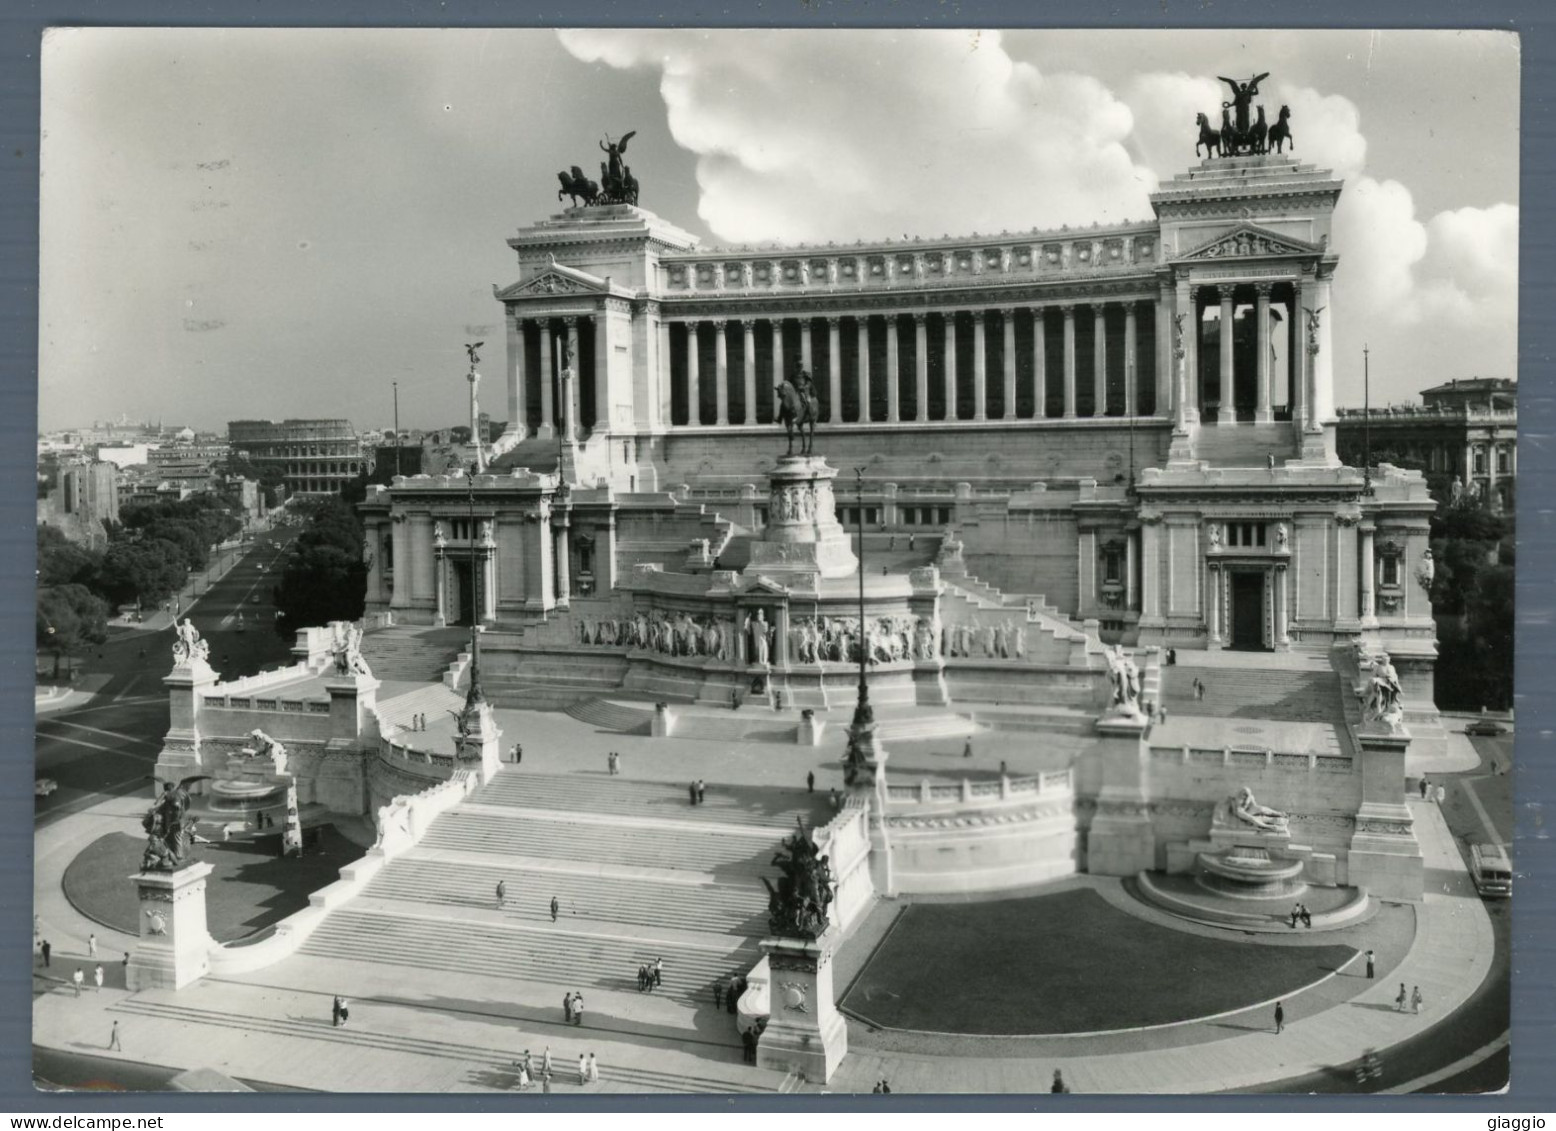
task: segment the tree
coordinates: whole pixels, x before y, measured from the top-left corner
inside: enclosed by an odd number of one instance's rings
[[[47,587],[74,583],[93,588],[102,562],[102,554],[89,548],[72,542],[55,526],[40,524],[37,528],[37,558],[38,586]]]
[[[283,638],[290,638],[298,628],[322,625],[334,620],[354,620],[363,615],[368,564],[363,560],[363,533],[353,509],[337,496],[302,503],[301,511],[308,516],[308,525],[299,536],[273,594],[280,615],[275,625]]]
[[[144,607],[155,607],[183,586],[188,574],[181,547],[160,539],[126,539],[111,545],[104,557],[99,574],[99,590],[116,604],[137,603]]]
[[[107,638],[108,605],[82,585],[71,583],[38,589],[36,604],[36,641],[38,649],[52,652],[54,659],[54,677],[59,677],[59,660],[89,645],[103,643]]]
[[[1440,708],[1477,710],[1482,707],[1504,708],[1512,704],[1513,672],[1515,525],[1513,515],[1496,513],[1482,500],[1467,493],[1439,507],[1432,520],[1432,546],[1436,567],[1431,596],[1437,623],[1439,652],[1436,669],[1435,698]]]

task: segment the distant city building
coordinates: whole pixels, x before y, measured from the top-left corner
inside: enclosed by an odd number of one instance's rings
[[[351,423],[344,419],[289,419],[279,422],[251,420],[230,422],[228,428],[229,445],[234,452],[241,452],[258,467],[280,467],[288,495],[320,495],[336,493],[362,470],[364,461],[361,447]]]
[[[1453,380],[1421,391],[1423,405],[1405,404],[1370,409],[1370,441],[1366,437],[1368,417],[1360,408],[1340,409],[1337,425],[1337,449],[1343,461],[1357,463],[1367,442],[1374,453],[1389,452],[1420,462],[1428,474],[1453,477],[1463,489],[1489,501],[1494,509],[1512,509],[1516,498],[1517,381],[1505,378],[1470,378]]]
[[[419,440],[407,440],[400,444],[380,444],[374,450],[375,467],[383,476],[390,477],[397,475],[415,475],[423,473],[425,469],[422,444]]]
[[[149,463],[155,446],[144,443],[135,443],[116,442],[96,444],[96,458],[122,468]]]
[[[118,469],[111,463],[81,459],[60,462],[51,487],[37,503],[37,522],[57,527],[72,541],[97,548],[107,545],[107,537],[104,522],[119,520],[120,498],[118,487]]]

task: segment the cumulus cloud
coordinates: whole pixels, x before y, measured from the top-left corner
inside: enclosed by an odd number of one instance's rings
[[[659,69],[670,129],[676,142],[696,154],[701,216],[718,237],[732,241],[853,239],[984,231],[1147,218],[1155,177],[1132,160],[1125,144],[1135,125],[1130,108],[1099,82],[1086,76],[1043,72],[1005,52],[998,32],[762,32],[759,45],[741,32],[603,30],[561,31],[562,44],[582,61]]]

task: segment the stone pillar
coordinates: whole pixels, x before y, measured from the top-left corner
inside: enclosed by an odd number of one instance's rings
[[[1198,357],[1201,322],[1196,291],[1186,280],[1177,283],[1175,316],[1183,317],[1181,344],[1184,354],[1180,364],[1175,357],[1182,379],[1175,383],[1174,406],[1182,405],[1181,415],[1185,425],[1197,424],[1200,420],[1203,386]]]
[[[1293,303],[1291,311],[1291,340],[1294,347],[1289,351],[1290,391],[1290,412],[1292,427],[1300,434],[1306,424],[1306,395],[1307,375],[1311,360],[1309,348],[1308,322],[1303,306],[1311,300],[1311,295],[1305,294],[1301,281],[1293,281]]]
[[[859,393],[859,402],[858,421],[867,423],[871,421],[870,394],[870,370],[869,315],[860,315],[857,319],[858,367],[857,381]]]
[[[536,435],[540,438],[550,438],[555,435],[554,372],[552,328],[549,319],[544,319],[539,322],[540,338],[540,359],[538,376],[541,392],[541,421]]]
[[[944,410],[944,420],[954,420],[958,418],[957,404],[958,356],[956,312],[951,311],[944,314],[944,362],[942,378]]]
[[[126,969],[126,984],[130,992],[153,989],[181,989],[209,973],[209,952],[213,943],[207,925],[205,902],[206,881],[215,866],[197,861],[172,872],[141,872],[128,878],[137,886],[139,940]]]
[[[1331,281],[1328,275],[1321,272],[1315,283],[1310,307],[1321,311],[1317,336],[1318,351],[1311,370],[1311,415],[1314,431],[1335,420],[1332,364],[1333,360],[1332,331],[1335,311],[1331,291]]]
[[[1138,415],[1139,406],[1137,364],[1138,351],[1136,338],[1138,332],[1136,304],[1132,301],[1124,304],[1125,313],[1124,354],[1125,397],[1124,412],[1126,416],[1133,417]]]
[[[579,406],[579,395],[577,391],[577,375],[580,356],[579,352],[577,318],[573,316],[566,316],[563,320],[566,327],[568,349],[565,358],[570,358],[572,364],[562,369],[560,375],[562,438],[569,443],[578,440]]]
[[[527,435],[525,376],[524,366],[526,340],[525,319],[510,316],[507,328],[507,401],[508,419],[506,433],[522,441]]]
[[[531,523],[527,514],[522,541],[524,556],[523,574],[526,612],[541,613],[553,608],[554,559],[552,529],[547,506],[543,501],[535,513],[536,522]]]
[[[755,323],[751,318],[745,318],[742,323],[743,331],[744,420],[747,427],[756,424],[756,369],[755,346]]]
[[[555,524],[555,603],[558,608],[567,608],[570,604],[570,514],[565,510],[556,513],[558,520]]]
[[[1405,760],[1411,736],[1403,727],[1386,731],[1380,723],[1365,722],[1356,735],[1360,749],[1362,800],[1355,817],[1355,829],[1347,857],[1347,885],[1365,887],[1375,898],[1419,902],[1423,892],[1423,857],[1413,829],[1413,818],[1405,801]]]
[[[842,401],[842,379],[839,316],[827,316],[829,353],[828,387],[829,391],[829,399],[827,423],[839,423],[843,422]]]
[[[603,309],[592,317],[594,332],[594,420],[591,426],[592,434],[604,436],[609,432],[612,414],[610,399],[609,363],[613,352],[612,321],[607,311]]]
[[[1015,309],[1006,307],[1000,310],[1003,330],[1003,407],[1002,420],[1016,420],[1016,342]]]
[[[831,925],[815,941],[778,937],[764,938],[760,944],[769,968],[770,1017],[757,1045],[757,1066],[800,1075],[809,1083],[826,1084],[847,1055],[847,1025],[835,1007],[832,960],[839,931]]]
[[[986,311],[978,310],[972,313],[974,336],[973,340],[974,390],[974,421],[987,421],[987,368]]]
[[[445,627],[448,621],[446,545],[441,535],[434,540],[435,612],[434,622],[436,627]]]
[[[1153,513],[1141,516],[1141,627],[1159,627],[1162,623],[1160,593],[1160,516]]]
[[[1500,510],[1496,489],[1497,485],[1497,445],[1494,435],[1487,445],[1487,486],[1485,503],[1494,512]]]
[[[1155,311],[1156,350],[1155,395],[1154,415],[1158,417],[1171,417],[1174,410],[1172,387],[1174,367],[1173,348],[1173,290],[1164,280],[1159,287]]]
[[[728,369],[726,319],[715,319],[712,323],[715,329],[715,373],[716,423],[720,426],[727,426],[729,422],[729,374]]]
[[[1086,872],[1096,875],[1131,876],[1156,867],[1156,852],[1148,801],[1150,757],[1144,737],[1150,721],[1142,717],[1117,715],[1096,720],[1098,743],[1092,754],[1101,766],[1102,781],[1086,840]]]
[[[1272,284],[1259,282],[1256,286],[1257,354],[1257,399],[1255,413],[1255,424],[1267,424],[1273,421],[1271,406],[1271,368],[1269,322],[1269,306]]]
[[[786,377],[784,362],[784,319],[771,319],[772,333],[772,353],[773,363],[772,380],[773,412],[772,419],[777,422],[780,406],[776,389]]]
[[[894,313],[886,315],[887,341],[886,369],[888,422],[897,423],[900,419],[899,381],[900,375],[899,316]]]
[[[1235,387],[1234,372],[1233,326],[1234,318],[1234,286],[1221,284],[1217,289],[1220,303],[1219,344],[1220,363],[1219,368],[1219,408],[1217,416],[1217,423],[1235,423],[1234,391]]]
[[[672,395],[670,325],[668,321],[660,320],[657,326],[658,354],[657,377],[658,382],[656,403],[658,412],[658,419],[654,423],[661,427],[669,427],[672,420]]]
[[[1133,610],[1137,609],[1137,594],[1136,573],[1138,532],[1130,531],[1125,534],[1125,610]]]
[[[1277,563],[1273,572],[1274,596],[1274,624],[1275,646],[1278,650],[1290,650],[1290,641],[1288,627],[1287,591],[1288,579],[1287,567],[1285,563]]]
[[[391,539],[393,566],[391,609],[404,609],[411,605],[412,571],[409,523],[404,514],[391,515]]]
[[[1046,338],[1046,308],[1038,306],[1032,308],[1034,380],[1034,419],[1045,419],[1047,410]]]
[[[1093,416],[1099,418],[1107,415],[1106,383],[1106,304],[1096,302],[1092,305],[1093,315],[1093,372],[1094,394]]]
[[[1076,351],[1074,309],[1073,304],[1064,304],[1061,308],[1063,315],[1063,418],[1072,419],[1076,417]]]
[[[684,323],[686,335],[687,379],[686,383],[688,404],[687,420],[690,425],[701,425],[700,410],[700,375],[698,322],[690,319]]]
[[[801,363],[803,369],[814,377],[813,353],[812,318],[808,317],[803,317],[798,320],[800,331],[800,341]]]
[[[928,421],[927,317],[924,312],[916,312],[912,315],[915,326],[915,388],[916,394],[915,419],[920,422]]]
[[[1222,643],[1220,621],[1221,570],[1218,563],[1207,563],[1205,577],[1207,634],[1209,646],[1212,650],[1220,648]]]
[[[1376,569],[1374,541],[1375,535],[1375,526],[1371,523],[1365,522],[1358,527],[1361,537],[1360,583],[1360,615],[1362,628],[1377,628],[1377,622],[1374,598]]]

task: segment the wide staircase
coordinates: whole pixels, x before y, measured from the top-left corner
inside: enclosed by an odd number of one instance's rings
[[[710,1008],[714,983],[749,971],[760,957],[757,941],[766,931],[767,894],[760,877],[777,877],[771,861],[781,839],[801,819],[813,826],[829,818],[825,797],[789,789],[708,782],[704,804],[693,807],[683,785],[599,774],[542,774],[506,766],[491,783],[433,823],[415,848],[390,862],[359,897],[328,916],[302,948],[309,956],[519,980],[546,1003],[579,989],[612,1027],[661,1037],[679,1032],[707,1044],[708,1030],[691,1028],[692,1010]],[[637,970],[656,959],[663,959],[663,982],[651,999],[637,996]],[[725,1043],[738,1050],[738,1037],[731,1022]],[[775,1087],[765,1073],[749,1086]],[[505,884],[504,904],[496,905],[497,882]]]
[[[1324,723],[1341,730],[1346,726],[1340,677],[1332,670],[1285,669],[1273,666],[1243,667],[1222,666],[1204,667],[1181,664],[1162,667],[1162,687],[1169,715]],[[1204,698],[1196,698],[1193,682],[1197,676],[1204,685]]]
[[[469,630],[457,628],[429,628],[417,626],[393,626],[365,634],[360,650],[374,676],[381,681],[414,683],[441,682],[443,674],[469,641]]]
[[[1298,436],[1290,422],[1281,422],[1261,425],[1249,423],[1229,424],[1201,424],[1194,441],[1194,457],[1215,467],[1238,468],[1262,468],[1268,466],[1269,458],[1273,454],[1277,467],[1298,454]]]

